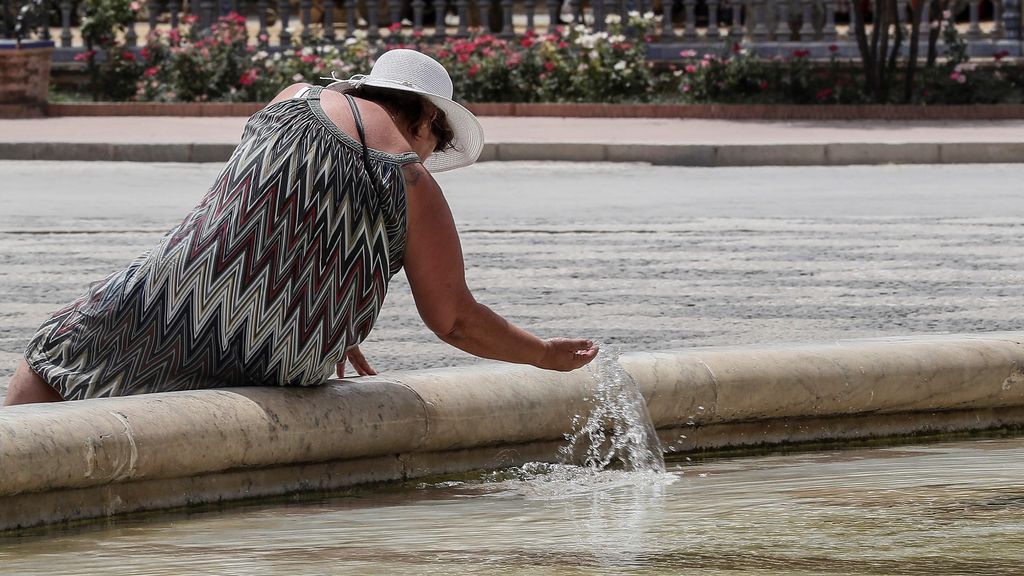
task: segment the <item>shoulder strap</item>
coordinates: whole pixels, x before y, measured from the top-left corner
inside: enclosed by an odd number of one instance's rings
[[[381,189],[370,166],[368,149],[365,137],[365,131],[359,110],[354,98],[349,94],[345,94],[351,109],[362,147],[364,168],[372,184],[380,197]],[[315,96],[319,97],[319,90]]]

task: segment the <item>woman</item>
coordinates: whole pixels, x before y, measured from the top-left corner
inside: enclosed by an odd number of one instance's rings
[[[288,87],[247,123],[241,142],[201,203],[153,249],[91,288],[81,298],[57,312],[40,327],[9,386],[6,405],[239,385],[319,385],[335,371],[343,377],[346,359],[360,375],[376,374],[359,349],[378,315],[390,278],[404,266],[418,311],[426,325],[445,342],[478,356],[566,371],[583,366],[595,357],[598,349],[587,339],[538,339],[475,301],[466,285],[460,243],[449,207],[430,173],[473,164],[483,147],[482,127],[471,113],[451,100],[452,82],[443,67],[431,58],[409,49],[383,53],[369,75],[336,82],[326,89],[299,84]]]

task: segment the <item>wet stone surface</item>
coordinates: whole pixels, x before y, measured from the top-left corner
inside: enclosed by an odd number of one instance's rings
[[[623,351],[705,346],[830,340],[844,338],[1021,329],[1024,312],[1024,198],[1017,191],[1024,178],[1022,165],[706,169],[595,164],[490,163],[438,176],[460,228],[470,284],[478,300],[541,336],[580,336],[617,344]],[[0,395],[34,329],[49,313],[157,242],[202,196],[220,166],[167,164],[0,162]],[[441,343],[420,323],[403,274],[393,280],[384,310],[363,351],[380,372],[474,363],[479,360]]]

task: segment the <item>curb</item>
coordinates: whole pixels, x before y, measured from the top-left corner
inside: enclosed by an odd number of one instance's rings
[[[411,372],[341,381],[315,388],[241,388],[182,392],[0,409],[0,461],[5,463],[0,481],[0,530],[149,510],[337,488],[354,485],[555,460],[575,414],[586,414],[593,383],[587,370],[560,373],[502,364]],[[960,431],[1024,425],[1024,332],[919,338],[866,340],[786,347],[707,348],[628,355],[620,360],[646,397],[651,418],[667,448],[677,451]]]
[[[799,105],[739,104],[612,104],[590,103],[471,103],[466,106],[477,116],[605,118],[653,118],[747,120],[892,120],[896,121],[1007,120],[1024,119],[1024,105],[1005,104],[951,105],[918,106],[910,105]],[[222,102],[190,103],[100,102],[96,103],[50,103],[46,105],[46,115],[52,117],[83,116],[250,116],[262,108],[265,103],[226,103]]]
[[[485,144],[480,161],[638,162],[659,165],[704,167],[753,166],[817,166],[907,164],[1024,163],[1024,142],[864,143],[754,144],[746,145],[690,144],[629,144],[500,142]],[[0,160],[179,162],[223,162],[229,159],[235,148],[235,144],[207,143],[156,144],[147,143],[0,142]]]

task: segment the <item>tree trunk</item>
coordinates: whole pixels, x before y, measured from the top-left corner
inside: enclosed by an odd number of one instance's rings
[[[916,72],[919,48],[921,17],[921,8],[924,2],[931,0],[912,0],[910,4],[911,12],[911,35],[904,90],[904,102],[911,103],[913,96],[914,81]]]
[[[930,2],[930,20],[939,22],[939,26],[932,28],[930,22],[928,23],[929,29],[927,64],[928,67],[934,67],[937,60],[937,42],[939,38],[942,24],[942,13],[947,3],[940,0],[923,0]]]
[[[858,47],[862,62],[862,66],[865,76],[865,80],[864,89],[866,94],[873,95],[875,91],[876,85],[873,73],[875,67],[867,37],[865,20],[867,11],[864,8],[864,2],[861,0],[851,0],[852,9],[856,11],[856,23],[854,31]]]
[[[876,99],[877,103],[885,103],[888,98],[889,79],[887,72],[887,65],[889,41],[890,37],[889,31],[890,25],[889,19],[891,6],[896,0],[881,0],[878,7],[880,8],[877,14],[877,22],[875,27],[878,34],[879,41],[876,53],[876,58],[878,85],[878,91]]]

